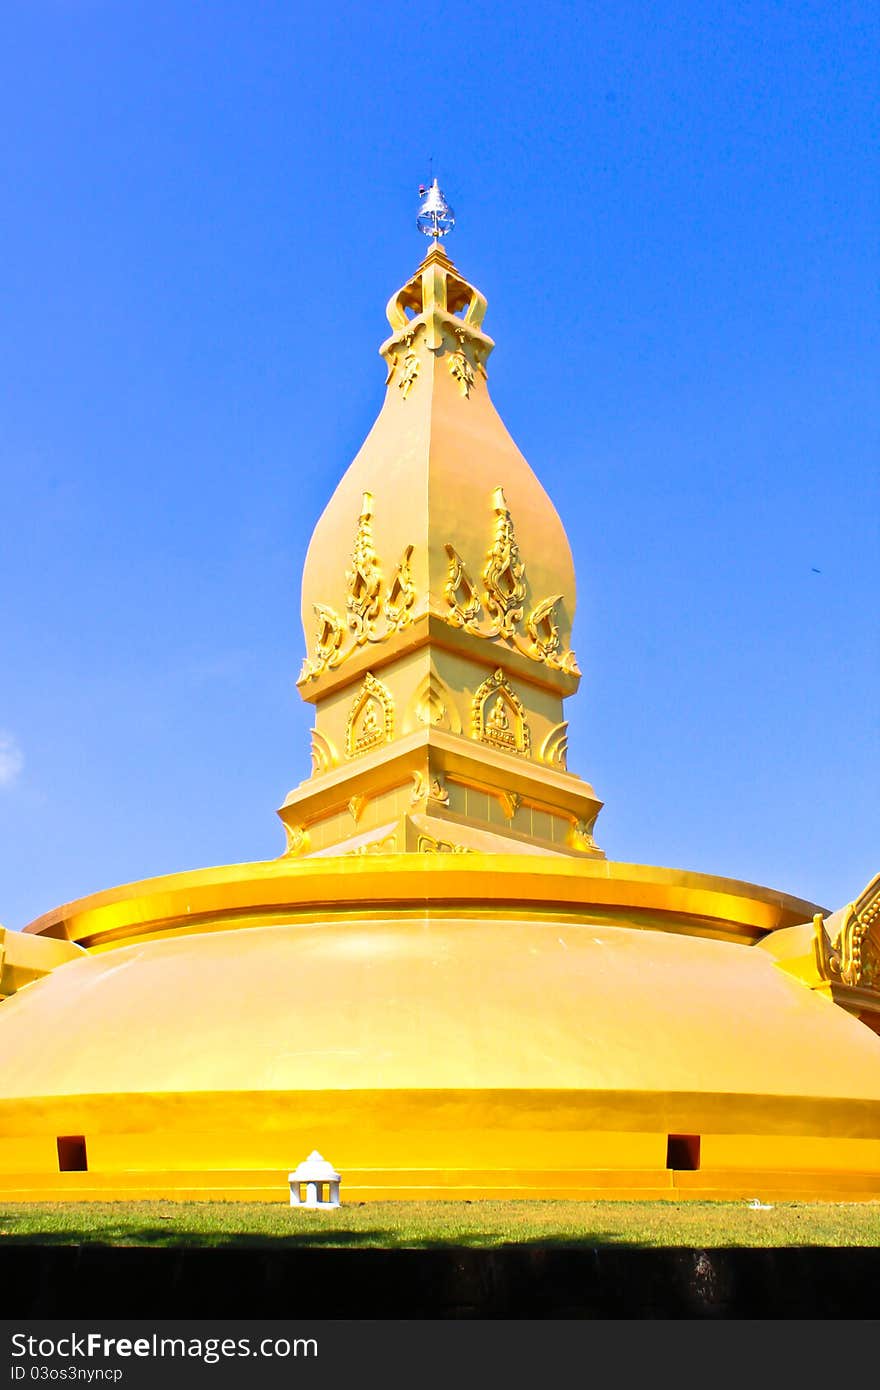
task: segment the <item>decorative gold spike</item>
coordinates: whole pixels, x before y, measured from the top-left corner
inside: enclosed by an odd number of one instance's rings
[[[380,610],[382,575],[380,564],[375,550],[372,531],[373,497],[370,492],[364,492],[354,548],[352,569],[346,572],[348,625],[354,636],[356,644],[360,645],[375,636],[375,620]]]
[[[837,919],[841,923],[832,937],[820,913],[814,917],[816,959],[823,979],[856,988],[880,990],[880,875],[877,875],[858,898],[841,912],[833,914],[831,920]]]
[[[492,501],[496,516],[494,541],[488,553],[482,577],[486,587],[486,608],[497,620],[499,634],[507,638],[512,638],[517,623],[521,621],[524,612],[523,603],[526,596],[525,567],[521,559],[512,520],[502,489],[499,485],[494,491]]]
[[[417,378],[420,370],[420,360],[415,350],[410,348],[404,356],[398,386],[404,399],[408,397]]]
[[[450,372],[459,384],[461,395],[468,398],[475,379],[474,371],[463,349],[459,349],[450,355],[448,360]]]

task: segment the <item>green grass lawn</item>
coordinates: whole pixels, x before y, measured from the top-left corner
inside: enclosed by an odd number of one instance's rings
[[[214,1203],[174,1202],[6,1204],[0,1207],[0,1241],[7,1244],[197,1245],[201,1246],[274,1245],[401,1248],[451,1246],[485,1248],[509,1243],[591,1247],[607,1245],[708,1247],[729,1246],[880,1246],[880,1203],[780,1203],[767,1210],[752,1211],[745,1202],[583,1202],[549,1201],[423,1202],[347,1204],[332,1212],[296,1212],[286,1206],[255,1203]]]

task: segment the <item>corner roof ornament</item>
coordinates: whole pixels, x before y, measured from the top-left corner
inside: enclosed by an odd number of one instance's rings
[[[423,234],[436,240],[446,235],[454,228],[455,222],[454,211],[447,201],[436,178],[427,190],[424,185],[420,186],[419,193],[422,198],[416,220],[416,226]]]

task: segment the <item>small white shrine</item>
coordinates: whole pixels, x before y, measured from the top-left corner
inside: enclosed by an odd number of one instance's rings
[[[333,1167],[316,1149],[288,1175],[290,1188],[290,1205],[310,1209],[332,1209],[340,1206],[340,1175]]]

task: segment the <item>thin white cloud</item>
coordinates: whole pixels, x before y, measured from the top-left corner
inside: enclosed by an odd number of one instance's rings
[[[11,786],[18,778],[24,766],[24,755],[14,736],[7,732],[0,730],[0,788]]]

